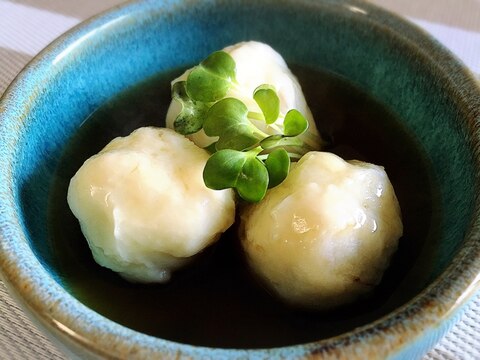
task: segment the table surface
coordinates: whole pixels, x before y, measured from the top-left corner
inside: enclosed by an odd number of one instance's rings
[[[43,48],[68,29],[93,15],[125,1],[121,0],[20,0],[14,1],[0,0],[0,96],[19,71]],[[480,78],[480,0],[401,0],[370,0],[375,3],[409,19],[430,33],[454,53]],[[35,327],[6,291],[4,284],[0,280],[0,359],[18,360],[39,359],[66,359],[65,355],[41,333]],[[478,295],[469,305],[461,319],[441,341],[426,355],[424,359],[480,359],[480,299]]]

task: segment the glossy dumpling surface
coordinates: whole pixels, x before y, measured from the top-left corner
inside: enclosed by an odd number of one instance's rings
[[[285,301],[297,306],[315,309],[327,309],[353,301],[359,296],[368,292],[379,283],[403,232],[400,208],[392,186],[383,168],[372,164],[355,161],[347,162],[335,155],[323,152],[310,152],[299,161],[283,183],[269,191],[262,202],[247,207],[241,215],[242,224],[241,228],[242,244],[251,267],[265,283]]]
[[[235,215],[234,193],[230,190],[214,191],[204,185],[202,172],[209,155],[186,138],[168,129],[140,128],[128,136],[114,139],[98,154],[87,160],[71,180],[68,192],[68,204],[79,222],[97,263],[113,270],[130,280],[141,282],[167,282],[173,271],[188,263],[191,258],[216,240],[233,223]]]

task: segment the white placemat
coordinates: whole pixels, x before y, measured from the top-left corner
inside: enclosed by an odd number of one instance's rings
[[[68,29],[92,15],[123,2],[122,0],[85,0],[81,1],[49,0],[24,0],[12,1],[0,0],[0,95],[27,62],[49,43]],[[455,1],[451,0],[403,0],[371,0],[375,3],[408,18],[430,33],[451,50],[476,74],[480,74],[480,0]],[[17,360],[26,360],[65,359],[64,355],[43,335],[35,327],[11,298],[0,280],[0,359]],[[461,320],[434,349],[426,355],[425,360],[434,360],[480,359],[480,298],[477,297],[466,310]]]

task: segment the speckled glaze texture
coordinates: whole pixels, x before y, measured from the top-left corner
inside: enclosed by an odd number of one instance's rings
[[[185,1],[166,0],[133,2],[95,18],[69,32],[47,48],[21,73],[2,98],[0,106],[0,265],[2,276],[11,291],[42,326],[69,349],[83,358],[96,357],[135,359],[150,358],[278,359],[282,358],[369,359],[412,359],[420,357],[447,331],[459,315],[464,304],[478,288],[480,279],[479,150],[480,91],[473,77],[446,51],[417,28],[371,5],[355,0],[309,0],[223,1],[219,0]],[[49,188],[61,151],[83,120],[100,105],[131,85],[160,72],[193,64],[211,52],[233,43],[251,39],[269,43],[291,63],[330,70],[348,79],[390,107],[417,137],[432,164],[431,175],[439,189],[438,203],[443,212],[434,215],[439,227],[433,235],[439,237],[437,254],[423,291],[402,307],[375,322],[336,337],[302,345],[270,349],[216,349],[190,346],[148,336],[121,326],[88,309],[62,287],[62,275],[53,265],[46,224]]]

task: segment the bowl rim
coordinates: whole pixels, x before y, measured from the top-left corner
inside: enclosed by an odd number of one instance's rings
[[[43,267],[30,249],[19,218],[16,213],[12,186],[11,169],[5,163],[0,169],[0,180],[5,183],[0,189],[0,273],[11,294],[24,304],[28,313],[36,318],[60,337],[66,337],[97,355],[107,357],[147,356],[214,357],[305,357],[314,356],[337,357],[340,351],[343,356],[358,354],[358,347],[375,350],[376,357],[403,351],[407,345],[417,342],[425,332],[434,331],[442,321],[453,317],[480,287],[480,206],[479,195],[475,195],[475,206],[469,230],[460,249],[449,266],[421,293],[399,308],[375,321],[340,335],[310,343],[269,349],[217,349],[178,343],[150,336],[127,328],[108,319],[88,308],[62,289]],[[433,61],[452,86],[462,84],[464,91],[457,96],[465,103],[465,110],[469,115],[467,125],[473,130],[480,119],[480,89],[474,75],[453,55],[423,30],[406,20],[379,7],[361,0],[325,0],[321,1],[299,0],[294,6],[309,6],[314,11],[321,11],[322,6],[342,6],[353,13],[359,9],[369,15],[368,21],[374,26],[409,42]],[[14,149],[15,143],[11,135],[4,137],[5,132],[15,133],[12,114],[21,114],[25,103],[17,100],[26,98],[25,93],[35,93],[35,85],[42,77],[47,76],[48,65],[69,46],[73,46],[100,27],[105,26],[123,17],[158,9],[161,5],[151,0],[135,0],[115,7],[81,23],[58,38],[32,59],[9,86],[0,100],[0,143],[6,149]],[[477,188],[479,183],[480,154],[478,150],[479,139],[475,137],[474,151]],[[273,4],[294,3],[287,0],[275,1],[267,0]],[[214,6],[223,4],[222,0],[209,1]],[[383,340],[386,336],[392,341],[387,344]],[[239,0],[240,3],[249,3],[253,0]],[[404,322],[405,318],[409,320],[408,328]],[[171,1],[171,5],[184,6]]]

